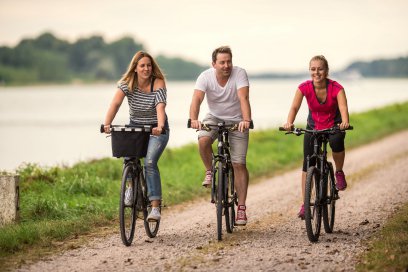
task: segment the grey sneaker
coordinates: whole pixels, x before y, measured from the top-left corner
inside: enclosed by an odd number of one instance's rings
[[[131,206],[133,202],[133,192],[132,187],[128,187],[125,192],[125,197],[124,204],[127,206]]]
[[[147,218],[147,221],[152,222],[156,222],[160,220],[161,216],[160,212],[160,208],[158,207],[153,207],[150,213]]]

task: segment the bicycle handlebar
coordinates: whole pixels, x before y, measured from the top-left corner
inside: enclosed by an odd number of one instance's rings
[[[222,127],[229,130],[229,131],[233,131],[238,129],[238,124],[240,123],[228,124],[230,125],[225,125],[225,122],[223,122],[215,125],[214,124],[210,124],[202,123],[202,131],[204,127],[204,130],[209,131],[211,130],[211,127],[217,128],[221,128]],[[254,127],[253,121],[251,119],[249,129],[253,129]],[[188,119],[187,128],[191,128],[191,119]]]
[[[335,133],[339,131],[349,130],[353,130],[353,126],[349,126],[348,128],[344,129],[340,129],[339,126],[336,126],[331,128],[320,130],[307,129],[292,127],[291,131],[287,131],[285,128],[281,127],[279,127],[279,131],[284,131],[288,132],[285,134],[290,134],[292,133],[296,135],[300,135],[304,133],[318,134],[329,133]]]
[[[127,131],[142,132],[151,133],[153,129],[153,125],[110,125],[110,132],[115,131]],[[101,124],[100,129],[100,133],[105,133],[104,126],[105,125]],[[165,134],[166,132],[165,128],[163,128],[161,134]]]

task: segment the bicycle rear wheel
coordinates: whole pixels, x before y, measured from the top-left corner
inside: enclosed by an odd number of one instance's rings
[[[219,241],[222,240],[222,222],[224,195],[224,179],[223,164],[220,160],[218,163],[218,170],[217,191],[216,211],[217,215],[217,238]]]
[[[236,197],[234,185],[234,173],[232,165],[228,165],[228,172],[224,174],[225,182],[225,212],[224,216],[225,216],[226,229],[228,233],[232,233],[235,225],[235,197]]]
[[[133,166],[129,165],[126,165],[123,172],[120,195],[119,216],[121,237],[123,244],[127,246],[130,246],[133,240],[135,228],[136,220],[136,211],[135,202],[137,194],[137,181],[134,176],[133,170]],[[132,188],[133,198],[131,205],[125,205],[126,191]]]
[[[337,191],[335,187],[335,183],[334,172],[333,168],[332,163],[328,162],[327,167],[327,180],[324,185],[323,188],[324,192],[327,192],[326,198],[327,200],[326,205],[323,205],[323,218],[324,228],[326,233],[331,233],[333,232],[335,217],[335,207],[337,196]]]
[[[320,177],[319,172],[316,167],[313,166],[308,168],[306,180],[305,197],[304,201],[306,229],[308,237],[311,242],[317,242],[320,234],[322,211],[321,206],[318,199],[319,197],[319,179]]]

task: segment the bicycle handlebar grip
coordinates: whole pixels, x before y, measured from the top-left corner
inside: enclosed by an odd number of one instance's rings
[[[350,126],[346,129],[349,130],[353,130],[354,129],[353,126]]]
[[[187,128],[191,128],[191,119],[188,119],[187,126]]]
[[[105,132],[104,128],[104,124],[101,124],[100,129],[100,133],[104,133]]]
[[[254,129],[253,119],[252,121],[251,119],[250,123],[250,127],[248,128],[253,129]]]
[[[282,131],[291,132],[295,131],[295,127],[293,125],[289,131],[287,130],[283,127],[279,127],[279,131]]]

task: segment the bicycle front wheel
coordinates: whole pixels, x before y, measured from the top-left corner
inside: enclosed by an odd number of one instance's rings
[[[232,165],[228,165],[228,169],[227,173],[224,174],[225,188],[225,193],[224,197],[225,201],[225,212],[224,216],[225,216],[226,229],[228,233],[232,233],[235,225],[235,203],[236,197],[234,185],[234,173]]]
[[[313,166],[308,168],[306,180],[305,195],[304,203],[305,213],[305,217],[306,229],[308,237],[311,242],[317,242],[320,234],[321,223],[322,211],[321,206],[319,202],[319,181],[320,177],[318,169]]]
[[[135,228],[136,220],[136,213],[135,200],[137,193],[137,182],[133,174],[133,166],[129,165],[126,165],[123,172],[120,195],[119,216],[121,237],[123,244],[127,246],[130,246],[133,240]],[[126,197],[131,200],[130,203],[125,203]],[[131,195],[126,196],[126,193],[131,194]]]
[[[223,164],[220,160],[218,163],[218,170],[217,191],[216,211],[217,215],[217,238],[219,241],[222,240],[222,222],[224,195],[224,177]]]
[[[323,221],[326,234],[327,233],[331,233],[333,232],[335,217],[335,207],[337,196],[337,191],[335,187],[335,181],[334,172],[333,168],[332,163],[328,162],[327,167],[327,179],[325,183],[324,184],[323,189],[326,196],[327,201],[326,202],[324,206],[323,204]]]

